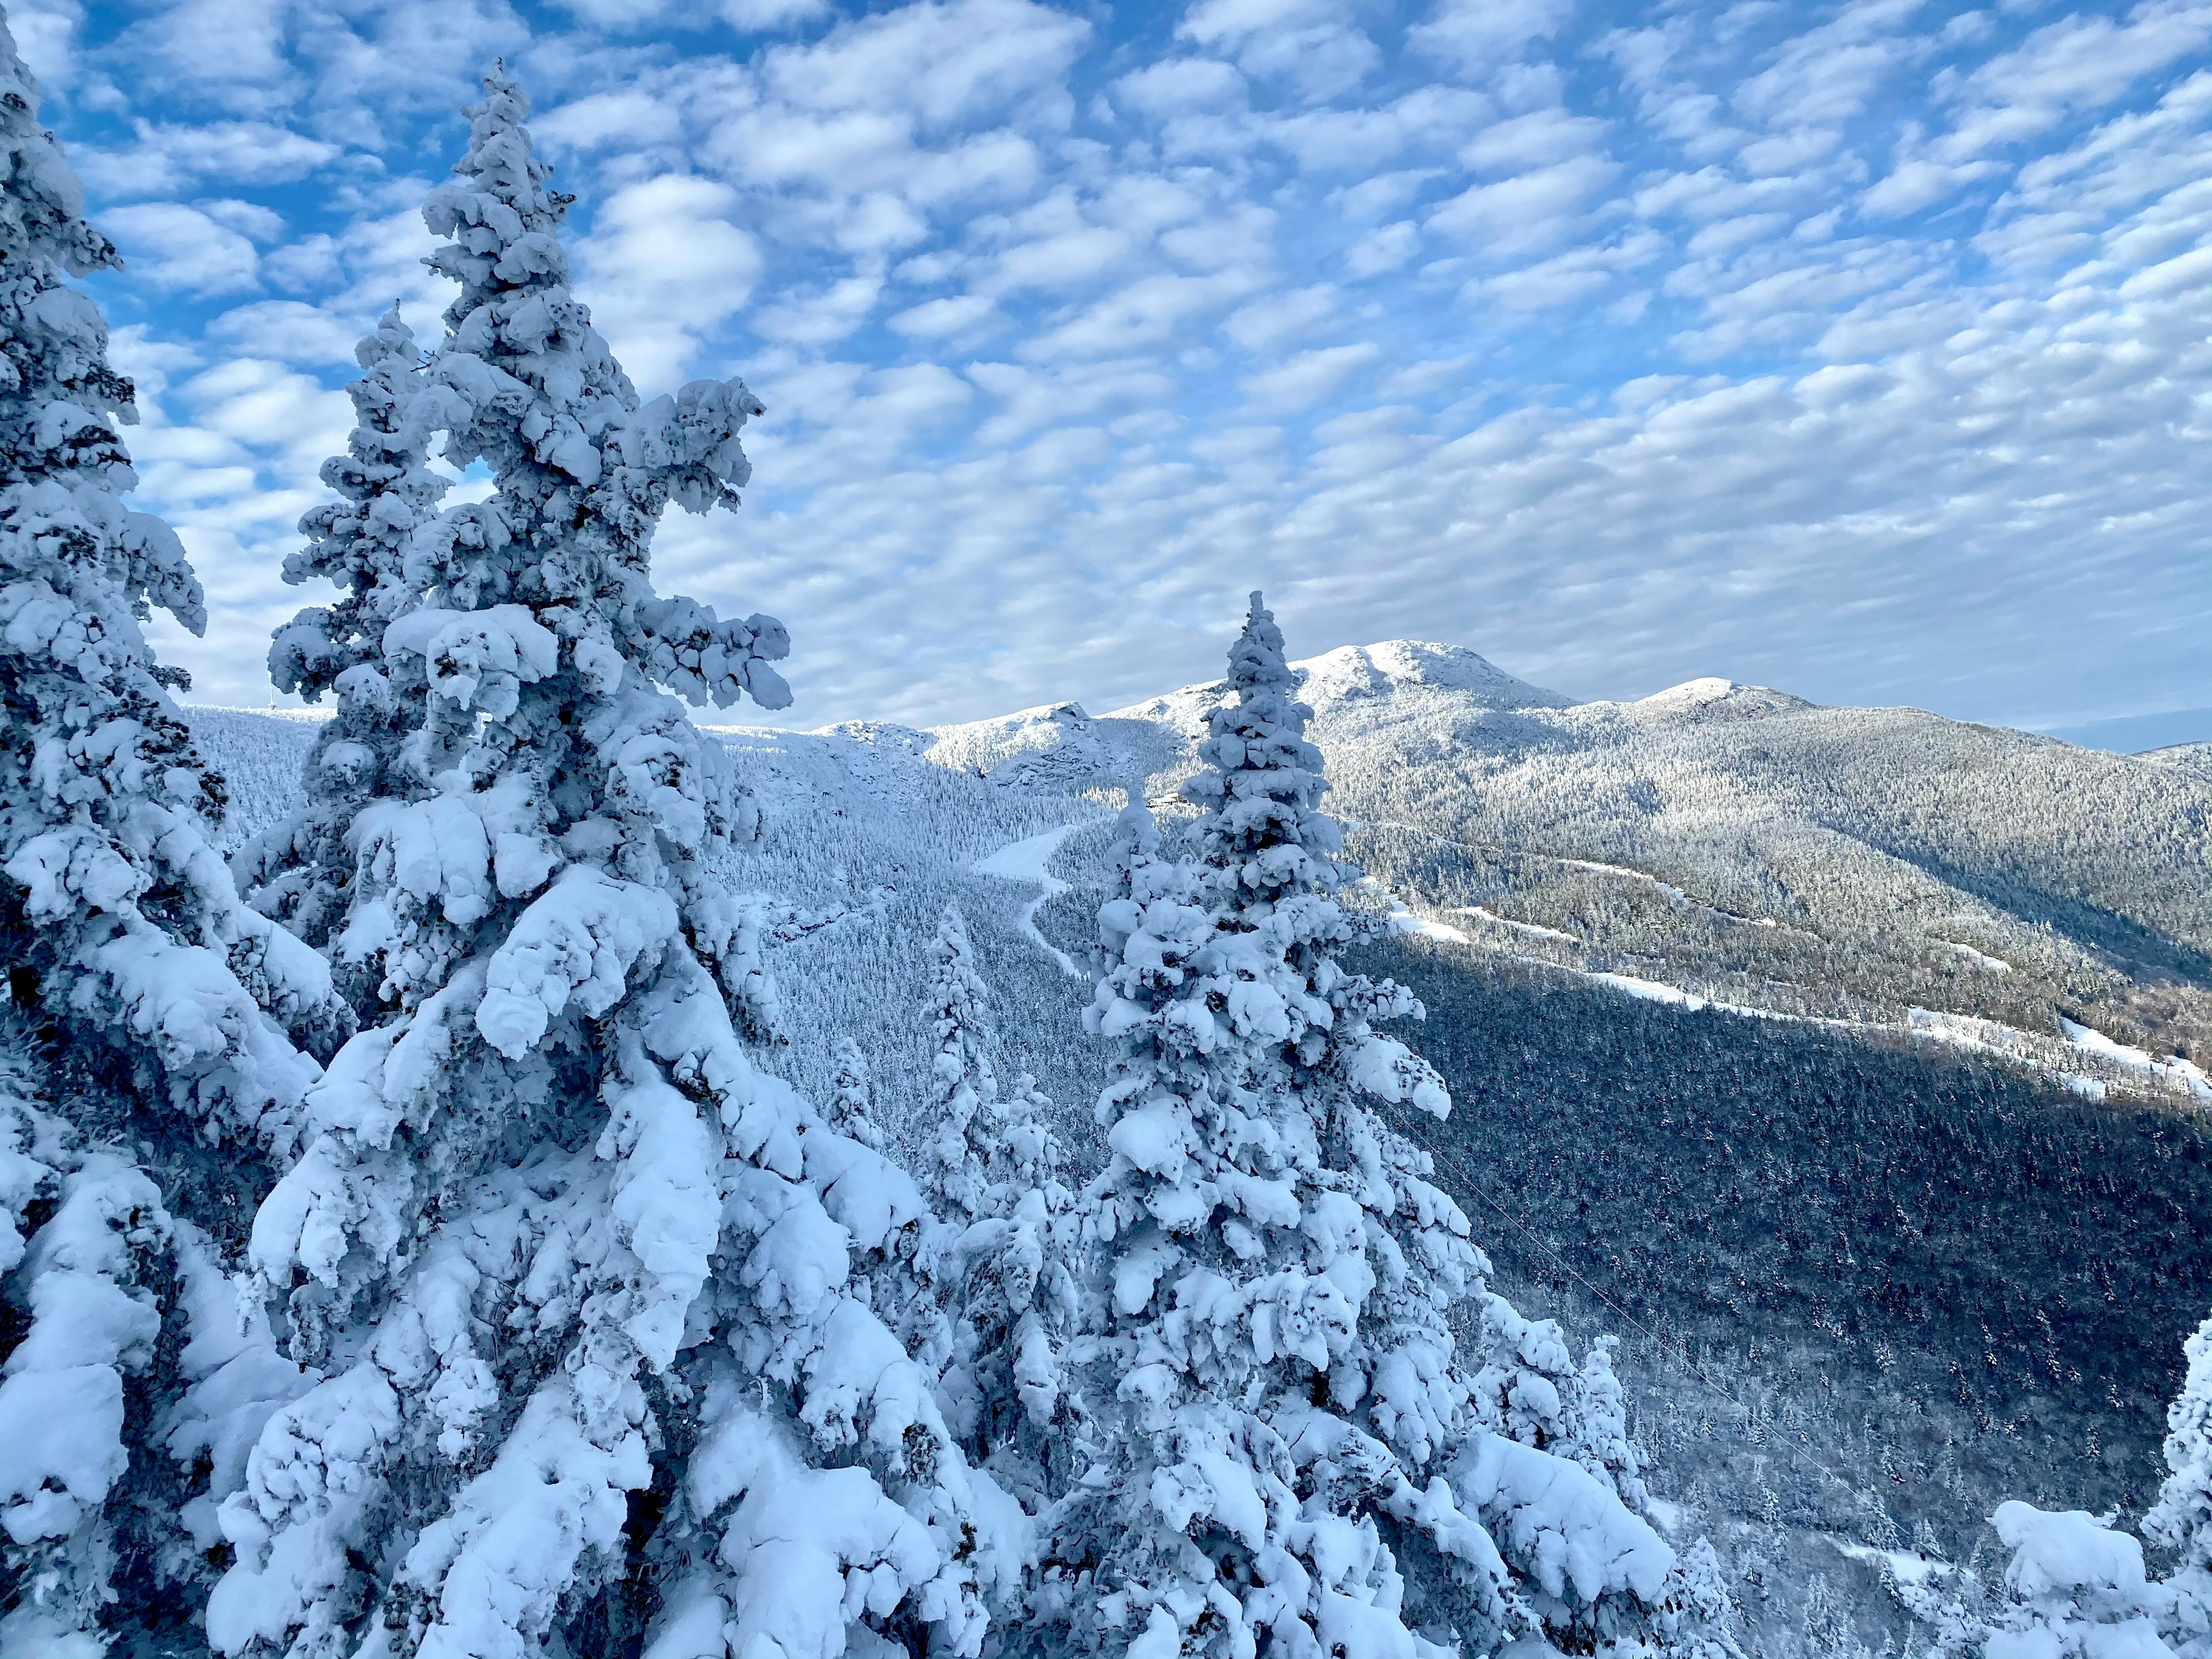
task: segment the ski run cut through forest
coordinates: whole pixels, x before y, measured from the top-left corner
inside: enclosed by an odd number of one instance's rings
[[[82,278],[115,265],[11,40],[0,32],[0,1659],[1791,1659],[1791,1655],[2209,1659],[2212,1626],[2211,1276],[2197,1222],[2212,1192],[2211,775],[2194,750],[2126,758],[1903,711],[1833,710],[1715,680],[1630,703],[1571,703],[1454,647],[1397,641],[1295,662],[1256,592],[1218,679],[1098,718],[1070,702],[935,731],[874,723],[799,734],[732,722],[790,705],[784,626],[656,592],[648,556],[663,515],[737,512],[756,398],[735,379],[641,397],[570,290],[563,216],[520,86],[495,69],[422,211],[452,303],[421,338],[394,307],[359,344],[354,428],[282,577],[332,592],[275,634],[270,678],[302,710],[195,708],[143,632],[153,611],[204,629],[204,598],[178,536],[130,504],[131,397]],[[475,465],[490,493],[449,502],[448,473]]]

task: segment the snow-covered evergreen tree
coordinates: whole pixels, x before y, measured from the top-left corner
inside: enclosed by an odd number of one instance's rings
[[[1563,1328],[1553,1320],[1528,1321],[1501,1295],[1486,1297],[1482,1325],[1486,1355],[1474,1380],[1475,1414],[1482,1424],[1519,1442],[1568,1458],[1597,1477],[1637,1513],[1649,1515],[1650,1494],[1642,1478],[1643,1455],[1628,1431],[1626,1398],[1611,1364],[1612,1338],[1600,1339],[1576,1362]]]
[[[119,1630],[145,1632],[175,1616],[201,1564],[180,1522],[191,1475],[150,1449],[185,1380],[162,1360],[180,1345],[162,1313],[190,1226],[162,1182],[185,1182],[214,1226],[230,1220],[245,1178],[294,1145],[301,1094],[317,1068],[289,1040],[327,1031],[338,1013],[321,958],[241,903],[214,842],[224,798],[168,697],[185,677],[155,661],[140,627],[155,606],[197,632],[205,623],[201,592],[178,538],[159,520],[124,505],[135,480],[118,427],[135,419],[131,384],[110,366],[100,310],[70,279],[118,264],[110,244],[82,218],[82,193],[55,138],[38,124],[38,87],[0,26],[0,1292],[15,1334],[0,1381],[1,1651],[90,1656]]]
[[[1034,1509],[1044,1503],[1055,1478],[1052,1441],[1062,1395],[1061,1351],[1078,1301],[1066,1263],[1064,1219],[1072,1195],[1060,1176],[1064,1154],[1050,1121],[1051,1103],[1024,1073],[1003,1093],[990,1053],[998,1040],[966,922],[957,907],[948,907],[931,945],[931,975],[924,1016],[933,1047],[923,1130],[926,1184],[937,1205],[919,1261],[944,1316],[939,1389],[946,1414],[966,1449]],[[915,1330],[909,1340],[918,1355],[934,1355],[940,1346],[935,1333]]]
[[[1080,1295],[1067,1261],[1074,1239],[1070,1214],[1073,1194],[1060,1178],[1066,1156],[1051,1121],[1052,1103],[1024,1073],[993,1102],[981,1217],[968,1227],[958,1243],[961,1339],[975,1407],[969,1419],[969,1449],[1033,1510],[1040,1508],[1068,1476],[1062,1430],[1066,1419],[1065,1352],[1080,1311]]]
[[[2080,1511],[2046,1512],[2013,1500],[2000,1505],[1990,1518],[2002,1542],[2014,1553],[2003,1577],[2008,1604],[1984,1637],[1986,1659],[2176,1659],[2157,1630],[2171,1607],[2171,1592],[2147,1579],[2140,1543],[2098,1518]]]
[[[238,1305],[222,1258],[244,1245],[243,1220],[298,1139],[301,1097],[319,1069],[288,1038],[321,1045],[344,1028],[325,965],[311,950],[241,903],[214,842],[222,785],[202,764],[166,691],[185,679],[153,659],[137,625],[153,603],[196,630],[204,622],[196,580],[167,526],[122,506],[132,474],[112,421],[131,419],[129,385],[108,368],[99,311],[61,278],[114,258],[81,219],[75,180],[34,117],[36,88],[0,30],[0,120],[10,155],[0,241],[11,258],[1,301],[9,380],[0,394],[0,428],[10,435],[0,512],[0,686],[1,936],[8,956],[0,1121],[0,1293],[21,1323],[0,1383],[0,1575],[15,1588],[0,1627],[0,1653],[90,1656],[112,1641],[185,1641],[207,1585],[210,1504],[233,1478],[200,1431],[236,1426],[232,1409],[194,1391],[205,1375],[209,1320],[235,1328]]]
[[[850,1035],[840,1035],[833,1044],[832,1094],[823,1111],[830,1124],[837,1133],[880,1152],[887,1145],[887,1137],[876,1119],[872,1079],[865,1054]]]
[[[2175,1598],[2175,1638],[2191,1645],[2191,1659],[2212,1653],[2212,1319],[2206,1319],[2184,1345],[2187,1365],[2183,1388],[2168,1408],[2168,1430],[2163,1449],[2168,1471],[2157,1503],[2142,1521],[2145,1536],[2171,1552],[2174,1559],[2171,1583]]]
[[[714,860],[753,816],[727,757],[654,683],[697,702],[784,703],[781,627],[759,616],[733,623],[649,586],[649,538],[662,507],[729,505],[748,474],[738,430],[760,407],[739,381],[701,381],[641,404],[568,287],[561,197],[532,151],[522,94],[495,71],[461,164],[426,204],[436,268],[460,286],[424,377],[453,393],[446,455],[488,464],[497,489],[483,511],[412,530],[380,666],[424,675],[423,711],[344,833],[358,862],[333,949],[377,968],[388,1019],[353,1036],[308,1102],[316,1138],[260,1212],[253,1255],[316,1385],[271,1418],[221,1520],[237,1559],[208,1607],[210,1638],[222,1653],[477,1656],[645,1646],[659,1658],[823,1659],[891,1637],[974,1654],[995,1580],[1023,1557],[1022,1517],[951,1443],[923,1374],[860,1292],[853,1267],[919,1207],[911,1182],[751,1064],[731,1022],[732,978],[752,969]]]
[[[1337,826],[1318,807],[1326,786],[1274,622],[1255,596],[1187,796],[1200,810],[1183,857],[1170,856],[1141,803],[1124,811],[1115,851],[1123,890],[1100,909],[1101,978],[1087,1027],[1120,1044],[1115,1076],[1097,1106],[1112,1156],[1078,1210],[1097,1252],[1091,1329],[1071,1368],[1088,1410],[1077,1453],[1090,1464],[1057,1510],[1045,1605],[1085,1650],[1249,1658],[1264,1644],[1288,1659],[1434,1653],[1410,1608],[1397,1551],[1420,1553],[1423,1579],[1458,1587],[1429,1601],[1479,1647],[1544,1630],[1584,1652],[1694,1651],[1699,1637],[1675,1554],[1608,1481],[1565,1456],[1481,1423],[1474,1382],[1457,1363],[1449,1310],[1482,1290],[1487,1267],[1457,1206],[1430,1180],[1430,1161],[1374,1109],[1449,1109],[1435,1072],[1373,1024],[1419,1012],[1403,988],[1346,971],[1339,957],[1357,930],[1335,896],[1350,878]]]
[[[196,1124],[282,1142],[307,1068],[264,1009],[304,1034],[331,1018],[328,969],[313,952],[242,904],[213,843],[223,792],[200,761],[167,694],[185,677],[155,662],[140,626],[153,606],[196,633],[205,627],[203,594],[176,535],[159,520],[123,504],[136,481],[116,425],[136,420],[131,385],[109,366],[99,308],[66,279],[118,264],[111,245],[82,217],[82,191],[54,139],[36,121],[38,88],[9,41],[0,61],[0,138],[7,171],[0,200],[0,921],[12,1002],[94,1042],[116,1043],[152,1068],[145,1078]]]
[[[2163,1581],[2147,1575],[2142,1542],[2116,1527],[2114,1516],[2095,1516],[2082,1511],[2046,1511],[2016,1500],[2001,1504],[1990,1519],[2002,1542],[2014,1553],[2003,1578],[2004,1601],[1992,1613],[1948,1583],[1899,1585],[1899,1597],[1930,1634],[1938,1659],[1983,1652],[1988,1659],[2212,1659],[2212,1319],[2206,1320],[2184,1345],[2188,1364],[2182,1389],[2170,1406],[2164,1454],[2168,1470],[2157,1502],[2142,1520],[2143,1536],[2172,1553],[2173,1571]]]
[[[383,788],[404,737],[421,724],[428,675],[419,655],[387,662],[382,649],[383,632],[421,597],[410,583],[406,563],[420,532],[451,538],[462,523],[481,539],[489,532],[480,509],[441,523],[438,508],[448,483],[428,465],[434,434],[465,407],[451,391],[421,374],[420,350],[395,305],[356,349],[364,374],[348,388],[356,416],[345,453],[325,461],[320,476],[343,499],[313,508],[300,521],[307,544],[287,557],[282,574],[289,585],[325,579],[343,590],[335,605],[304,609],[276,633],[269,656],[273,684],[313,704],[331,696],[335,713],[320,729],[301,778],[305,799],[292,817],[244,849],[235,862],[255,906],[320,949],[345,913],[355,869],[343,838],[361,808]],[[374,981],[353,987],[356,1012],[374,1008]]]
[[[985,1163],[999,1086],[988,1045],[987,992],[977,969],[966,921],[957,906],[947,906],[929,949],[928,1002],[925,1012],[933,1044],[922,1115],[924,1183],[948,1218],[956,1222],[976,1218],[984,1212]]]

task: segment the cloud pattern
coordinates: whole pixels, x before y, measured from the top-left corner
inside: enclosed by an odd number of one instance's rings
[[[1713,672],[1840,702],[1913,702],[1972,718],[2049,725],[2212,703],[2212,546],[2203,482],[2212,452],[2212,3],[1948,9],[1919,0],[1617,9],[1559,0],[1198,0],[1186,9],[927,0],[849,15],[824,1],[145,0],[127,9],[34,0],[10,18],[128,270],[99,287],[143,397],[141,499],[179,526],[211,595],[208,637],[164,641],[209,701],[262,702],[266,632],[302,602],[276,574],[323,457],[343,441],[351,342],[395,296],[422,330],[445,303],[415,207],[459,149],[475,73],[501,53],[535,92],[540,142],[574,192],[580,290],[647,394],[694,375],[742,373],[767,404],[744,509],[663,529],[660,586],[791,624],[796,720],[959,719],[1073,695],[1101,708],[1212,673],[1246,590],[1260,584],[1301,650],[1402,635],[1455,641],[1571,694],[1627,696]]]

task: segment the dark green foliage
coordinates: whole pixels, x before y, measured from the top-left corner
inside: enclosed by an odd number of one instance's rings
[[[1784,1552],[1846,1580],[1869,1577],[1829,1551],[1805,1549],[1808,1530],[1883,1547],[1869,1494],[1906,1548],[1923,1525],[1962,1559],[1988,1511],[2007,1496],[2137,1515],[2156,1497],[2165,1410],[2183,1375],[2182,1341],[2212,1304],[2212,1240],[2197,1223],[2212,1204],[2212,1130],[2191,1115],[2080,1098],[2002,1066],[1940,1051],[1878,1045],[1832,1030],[1641,1002],[1474,952],[1412,943],[1376,945],[1374,967],[1411,985],[1431,1011],[1420,1042],[1452,1087],[1455,1110],[1442,1126],[1411,1126],[1471,1214],[1506,1290],[1524,1305],[1623,1336],[1622,1369],[1668,1490],[1700,1488],[1740,1566]]]

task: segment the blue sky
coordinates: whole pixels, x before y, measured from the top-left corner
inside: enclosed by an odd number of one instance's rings
[[[1585,0],[1199,0],[1186,9],[954,0],[845,12],[822,0],[155,0],[40,4],[9,14],[101,222],[130,264],[96,286],[143,395],[139,495],[185,532],[216,612],[205,641],[163,637],[208,701],[263,702],[266,632],[305,601],[276,574],[323,457],[343,442],[351,341],[394,296],[425,334],[445,302],[416,208],[459,151],[474,75],[503,52],[537,100],[537,131],[573,210],[578,287],[643,392],[737,372],[767,403],[743,511],[665,524],[659,585],[791,625],[796,721],[964,719],[1070,696],[1098,710],[1216,672],[1247,589],[1264,586],[1298,654],[1399,635],[1467,644],[1522,676],[1581,696],[1634,696],[1714,673],[1832,702],[1912,703],[1968,718],[2048,726],[2212,704],[2212,3],[1600,6]]]

